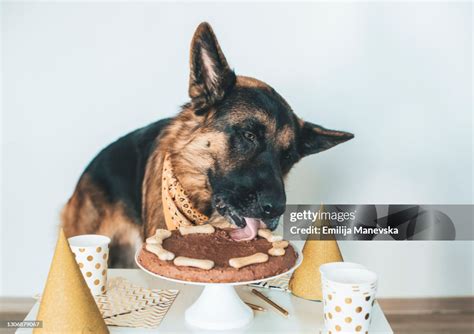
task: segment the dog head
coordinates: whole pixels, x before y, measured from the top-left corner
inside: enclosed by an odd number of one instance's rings
[[[305,156],[326,150],[353,137],[350,133],[325,129],[321,126],[300,120],[285,100],[270,86],[256,79],[236,75],[229,66],[210,25],[203,22],[196,30],[191,46],[189,94],[191,101],[184,107],[193,111],[196,117],[200,118],[200,126],[187,143],[191,148],[195,158],[204,162],[207,186],[210,190],[212,207],[248,234],[254,234],[260,225],[265,225],[272,230],[276,228],[280,215],[284,212],[286,200],[284,182],[284,178],[295,163]]]

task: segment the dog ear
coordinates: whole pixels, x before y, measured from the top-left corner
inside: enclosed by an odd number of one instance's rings
[[[207,22],[203,22],[197,28],[191,44],[190,61],[189,95],[192,101],[192,105],[198,114],[202,114],[205,109],[223,98],[227,91],[231,89],[235,83],[236,77],[234,73],[230,68],[223,53],[222,52],[211,26]]]
[[[351,133],[326,129],[322,127],[309,122],[302,122],[300,132],[300,136],[298,144],[298,151],[302,157],[312,154],[318,153],[351,139],[355,136]]]

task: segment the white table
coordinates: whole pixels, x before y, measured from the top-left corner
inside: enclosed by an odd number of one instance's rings
[[[250,288],[246,286],[236,287],[240,297],[245,301],[260,305],[266,308],[266,312],[255,312],[255,317],[251,324],[247,327],[231,331],[224,331],[228,333],[322,333],[324,328],[322,303],[309,301],[296,297],[289,293],[265,289],[260,289],[263,293],[289,311],[290,315],[287,319],[275,311],[272,307],[266,304],[250,292]],[[180,292],[160,325],[157,329],[139,329],[119,327],[109,327],[111,333],[146,333],[150,332],[161,333],[218,333],[218,331],[205,331],[190,327],[184,320],[184,311],[197,299],[203,287],[170,282],[153,277],[138,269],[109,269],[108,277],[123,277],[136,284],[147,288],[178,289]],[[385,334],[394,334],[391,329],[378,303],[374,305],[372,323],[370,333]],[[37,302],[24,320],[35,320],[39,305]],[[31,330],[19,329],[16,333],[31,333]]]

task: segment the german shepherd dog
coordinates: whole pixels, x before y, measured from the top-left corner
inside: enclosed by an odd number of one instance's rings
[[[103,234],[112,238],[109,263],[111,267],[133,267],[135,250],[146,238],[154,234],[157,228],[165,228],[161,190],[163,161],[166,153],[170,159],[176,176],[195,208],[209,217],[211,221],[228,220],[238,228],[245,229],[251,221],[258,221],[273,230],[277,227],[278,221],[285,209],[286,198],[284,184],[284,178],[295,163],[305,156],[326,150],[353,137],[351,133],[326,129],[298,118],[289,105],[272,87],[257,79],[236,75],[229,66],[209,23],[201,23],[195,32],[190,49],[189,100],[176,117],[161,120],[127,134],[105,148],[95,157],[82,174],[73,194],[63,209],[61,216],[63,229],[68,237],[81,234]]]

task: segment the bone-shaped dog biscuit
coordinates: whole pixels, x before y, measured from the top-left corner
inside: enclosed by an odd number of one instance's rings
[[[222,229],[226,229],[235,228],[236,226],[228,221],[217,221],[215,222],[210,222],[210,224],[216,228]]]
[[[273,248],[287,248],[289,244],[289,242],[285,240],[280,240],[282,241],[273,242],[272,244]]]
[[[179,227],[179,232],[180,230],[181,235],[194,234],[202,233],[203,234],[209,234],[214,233],[215,229],[212,225],[208,224],[204,224],[206,225],[192,226],[183,226]]]
[[[272,256],[283,256],[285,253],[285,249],[283,248],[278,248],[274,247],[270,249],[269,248],[268,253]]]
[[[271,231],[268,229],[259,229],[258,231],[258,235],[264,238],[269,242],[273,242],[282,241],[283,239],[283,237],[281,236],[277,236],[273,235]]]
[[[264,253],[256,253],[254,254],[249,256],[237,258],[233,258],[229,260],[229,265],[234,268],[239,269],[241,268],[252,264],[263,263],[268,261],[268,255]]]
[[[273,242],[272,245],[273,247],[267,252],[272,256],[281,256],[285,255],[285,248],[287,248],[289,244],[289,242],[285,240],[281,240],[279,241]]]
[[[172,235],[171,231],[164,229],[157,229],[154,235],[146,239],[146,243],[149,244],[157,244],[161,245],[164,239],[168,238]]]
[[[183,266],[194,267],[206,270],[211,270],[214,266],[214,262],[210,260],[197,259],[180,256],[179,256],[174,259],[173,263],[177,266]]]
[[[164,249],[161,244],[146,244],[146,250],[158,256],[159,259],[163,261],[172,260],[175,258],[175,254],[169,251]]]

